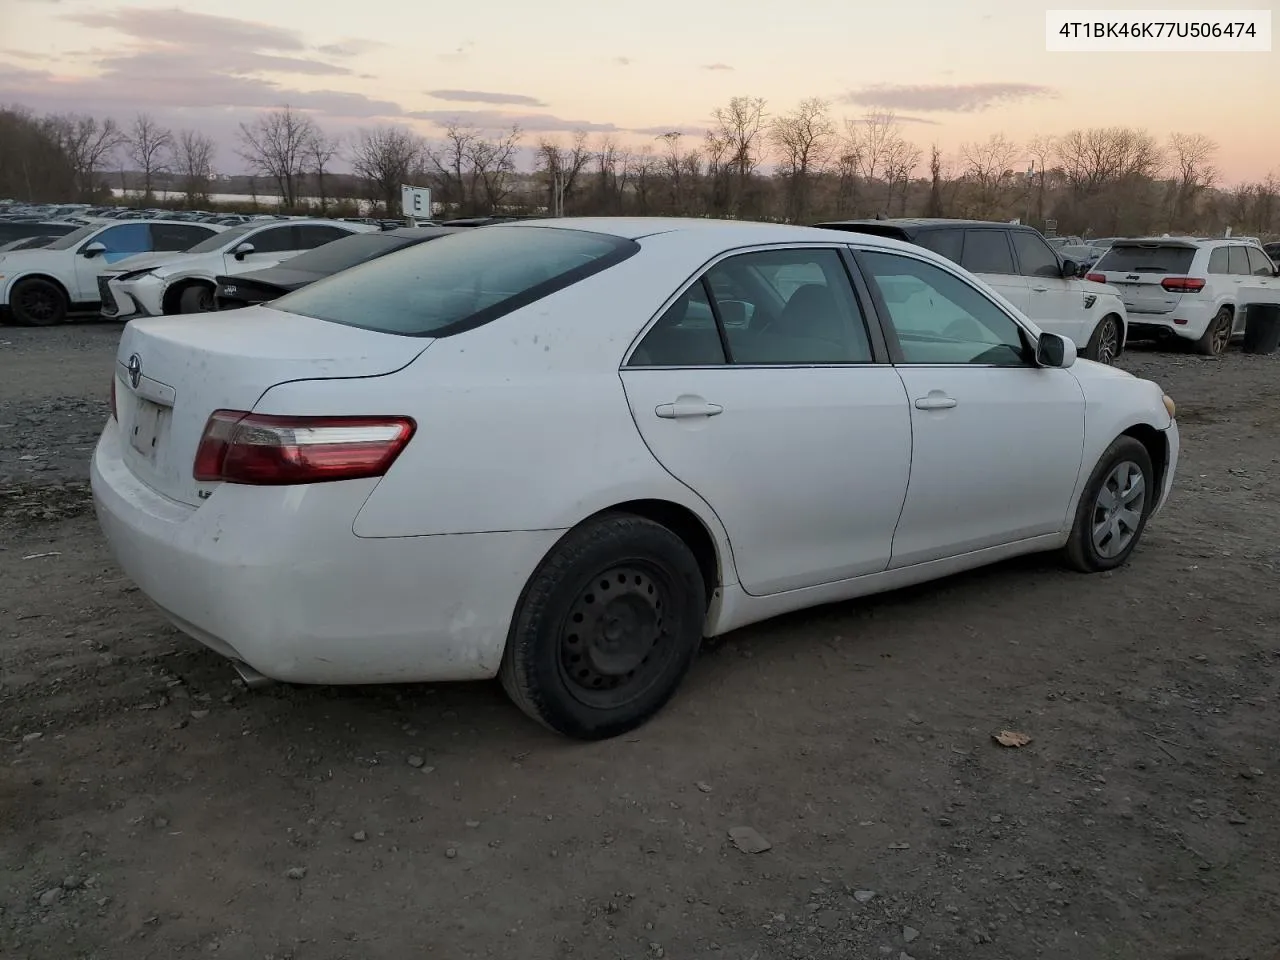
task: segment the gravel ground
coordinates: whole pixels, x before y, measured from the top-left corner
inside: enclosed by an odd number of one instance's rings
[[[560,740],[521,717],[493,685],[243,689],[226,663],[170,629],[111,563],[87,500],[86,462],[107,409],[108,374],[119,327],[85,324],[47,330],[0,328],[0,956],[20,958],[404,958],[410,956],[560,958],[990,958],[1275,960],[1280,953],[1280,818],[1275,810],[1280,769],[1280,602],[1273,587],[1279,563],[1280,358],[1131,352],[1123,365],[1161,382],[1178,401],[1185,448],[1174,499],[1124,570],[1085,578],[1038,557],[874,599],[791,616],[735,633],[706,650],[678,698],[651,724],[621,741],[586,745]],[[1033,738],[1019,750],[992,742],[1006,728]]]

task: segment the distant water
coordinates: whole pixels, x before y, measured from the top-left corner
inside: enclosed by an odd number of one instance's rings
[[[209,202],[217,204],[251,205],[256,199],[250,195],[217,193],[208,195]],[[256,198],[257,205],[268,208],[280,206],[281,198],[275,195],[263,194]],[[136,192],[126,192],[118,188],[112,188],[111,192],[114,198],[127,199],[136,203],[141,203],[141,195]],[[185,198],[185,193],[180,191],[155,191],[156,200],[181,200]],[[368,204],[364,201],[356,201],[362,209]]]

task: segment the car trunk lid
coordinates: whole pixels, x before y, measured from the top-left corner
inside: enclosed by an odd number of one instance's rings
[[[129,469],[148,486],[177,501],[197,506],[217,484],[195,481],[193,471],[196,452],[208,417],[217,409],[251,411],[266,391],[279,383],[302,380],[359,378],[388,374],[407,366],[431,344],[429,339],[384,334],[259,307],[252,307],[229,314],[136,320],[126,326],[117,353],[115,380],[116,409],[122,436],[122,456]]]
[[[1189,290],[1178,289],[1177,279],[1187,277],[1197,250],[1196,245],[1183,241],[1163,240],[1115,242],[1093,267],[1089,278],[1100,277],[1102,282],[1112,285],[1119,291],[1127,312],[1131,314],[1159,315],[1173,313]]]

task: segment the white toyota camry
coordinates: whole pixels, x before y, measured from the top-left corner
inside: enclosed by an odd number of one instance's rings
[[[1172,402],[1156,384],[1076,357],[1070,341],[1040,331],[984,282],[924,248],[866,235],[767,224],[673,219],[565,219],[494,225],[424,244],[323,280],[265,306],[184,320],[136,319],[125,327],[112,384],[113,410],[93,458],[92,481],[99,521],[122,568],[181,630],[233,660],[245,679],[331,684],[500,678],[518,706],[556,731],[583,738],[611,737],[641,724],[672,696],[704,638],[789,611],[916,583],[1020,554],[1057,549],[1075,569],[1100,572],[1124,564],[1170,491],[1180,446]]]

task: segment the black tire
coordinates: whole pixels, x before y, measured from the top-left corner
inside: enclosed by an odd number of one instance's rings
[[[1068,541],[1063,550],[1063,557],[1070,566],[1082,572],[1091,573],[1114,569],[1125,563],[1140,541],[1152,509],[1158,500],[1159,492],[1155,487],[1155,471],[1148,451],[1140,441],[1128,436],[1119,436],[1106,450],[1095,467],[1081,495]],[[1128,504],[1131,513],[1136,513],[1138,518],[1129,529],[1130,535],[1126,543],[1115,543],[1120,549],[1113,553],[1100,548],[1093,535],[1096,526],[1107,518],[1107,507],[1104,503],[1103,491],[1105,487],[1114,493],[1114,473],[1124,464],[1131,464],[1140,471],[1143,483],[1141,503],[1137,510],[1131,510],[1137,498],[1126,499],[1121,491],[1120,502]],[[1122,514],[1116,535],[1125,527]]]
[[[667,527],[630,514],[604,514],[573,529],[549,552],[526,585],[512,622],[499,675],[506,692],[520,709],[552,730],[577,739],[598,740],[617,736],[640,726],[667,703],[689,669],[700,646],[707,606],[706,588],[697,561],[687,545]]]
[[[1112,313],[1103,317],[1096,326],[1084,350],[1084,358],[1106,364],[1112,364],[1123,352],[1123,330],[1119,318]]]
[[[16,283],[10,293],[10,308],[15,323],[27,326],[51,326],[63,323],[69,311],[69,302],[66,294],[56,283],[40,278],[27,278]]]
[[[192,284],[182,290],[179,299],[179,313],[188,314],[214,311],[216,307],[213,288],[205,284]]]
[[[1224,353],[1230,341],[1233,316],[1231,308],[1224,306],[1217,313],[1207,326],[1202,336],[1195,343],[1195,348],[1198,353],[1208,356],[1219,356]]]

